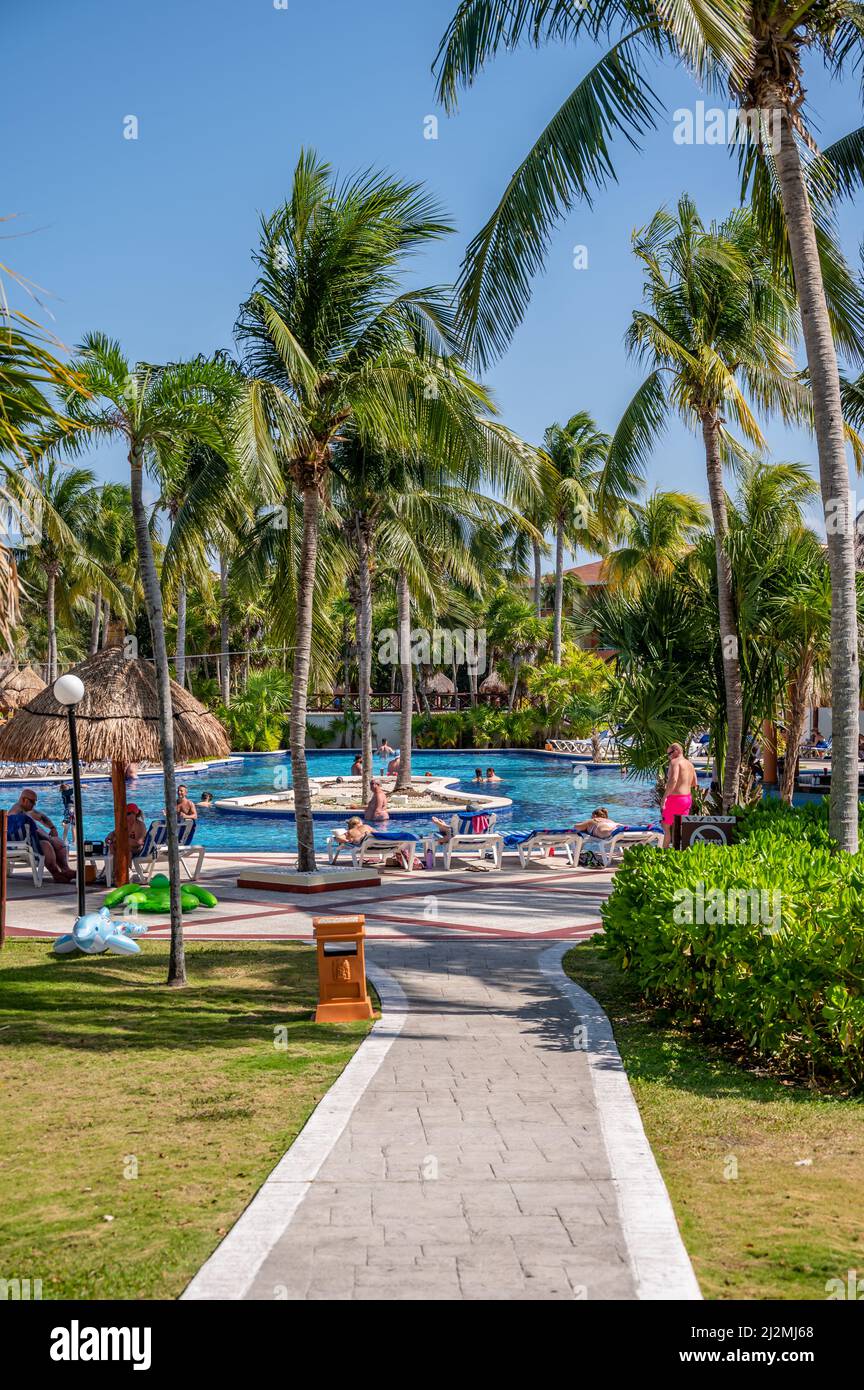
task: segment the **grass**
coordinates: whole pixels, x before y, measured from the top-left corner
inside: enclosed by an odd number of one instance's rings
[[[568,973],[595,997],[608,1014],[651,1144],[666,1183],[684,1240],[706,1299],[826,1299],[826,1281],[846,1278],[850,1268],[864,1275],[860,1214],[864,1207],[864,1104],[859,1100],[830,1097],[794,1083],[743,1069],[727,1056],[641,1002],[624,975],[593,941],[569,951],[563,963]]]
[[[0,1278],[42,1279],[42,1298],[175,1298],[225,1234],[356,1049],[369,1027],[368,1023],[316,1026],[311,1020],[318,993],[313,950],[289,943],[187,943],[189,987],[166,989],[167,944],[142,942],[142,955],[54,958],[47,943],[11,940],[0,955]]]

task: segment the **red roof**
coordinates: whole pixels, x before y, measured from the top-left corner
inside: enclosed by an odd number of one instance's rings
[[[605,584],[606,578],[603,572],[604,563],[602,559],[582,564],[568,569],[564,572],[569,575],[574,575],[586,585],[591,586]]]

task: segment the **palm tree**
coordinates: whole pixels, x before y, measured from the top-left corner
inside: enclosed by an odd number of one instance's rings
[[[223,453],[230,452],[224,423],[235,389],[235,380],[222,364],[201,360],[162,367],[129,361],[117,341],[93,332],[84,338],[72,365],[88,396],[64,396],[65,407],[76,426],[75,434],[54,442],[78,450],[103,440],[123,440],[130,467],[131,496],[140,570],[156,669],[165,797],[171,909],[171,947],[167,983],[180,986],[186,982],[182,921],[175,785],[174,734],[162,595],[143,493],[144,468],[158,471],[158,459],[184,449],[192,439]]]
[[[550,520],[555,536],[555,570],[553,663],[561,664],[565,545],[572,550],[580,546],[596,551],[604,549],[609,531],[608,521],[603,513],[603,490],[608,488],[611,470],[606,467],[610,437],[599,430],[588,412],[578,412],[571,417],[565,426],[555,423],[546,430],[540,458],[549,478],[545,489]],[[626,460],[622,458],[617,467],[617,488],[629,487]],[[535,594],[535,615],[539,616]]]
[[[127,484],[107,483],[100,488],[96,508],[86,542],[86,547],[101,569],[124,595],[130,595],[125,616],[128,618],[137,601],[138,578],[137,571],[137,549],[130,490]],[[98,585],[92,595],[93,606],[89,650],[92,655],[99,649],[100,627],[105,638],[108,626],[107,596]]]
[[[700,500],[686,493],[655,490],[642,502],[632,502],[629,506],[621,538],[623,544],[608,555],[605,565],[605,574],[610,585],[637,588],[646,576],[672,573],[675,565],[693,544],[698,534],[708,526],[710,519],[708,509]]]
[[[322,499],[328,490],[332,448],[350,426],[361,444],[394,451],[451,451],[453,460],[511,455],[509,443],[477,414],[490,409],[489,396],[457,365],[447,303],[437,291],[401,289],[398,276],[408,255],[451,230],[436,206],[418,187],[370,172],[337,184],[330,167],[308,151],[297,162],[290,199],[262,224],[256,287],[242,309],[237,328],[249,377],[246,458],[256,463],[269,488],[269,499],[290,511],[286,498],[293,487],[302,501],[302,542],[296,588],[296,620],[290,734],[299,870],[315,868],[314,831],[305,754],[306,720]]]
[[[839,377],[832,330],[846,350],[860,360],[864,307],[835,239],[830,203],[864,179],[864,128],[843,138],[814,160],[801,157],[817,148],[804,111],[803,55],[816,52],[833,72],[861,61],[864,32],[858,4],[825,0],[754,0],[746,6],[727,0],[677,0],[672,6],[603,0],[586,7],[568,0],[462,0],[437,53],[439,96],[452,111],[460,84],[470,85],[499,49],[512,50],[521,44],[613,39],[611,46],[567,98],[512,177],[494,214],[469,246],[460,282],[462,315],[482,363],[503,350],[521,320],[529,298],[531,278],[543,264],[552,226],[580,197],[588,200],[614,173],[609,141],[621,133],[633,144],[655,124],[664,107],[644,75],[659,56],[683,64],[698,81],[719,90],[725,81],[741,108],[745,143],[736,145],[762,231],[800,303],[811,385],[832,580],[832,648],[834,740],[831,834],[842,849],[857,848],[858,661],[854,577],[854,528],[848,510],[848,472],[844,444]]]
[[[731,416],[749,444],[762,449],[765,440],[748,403],[748,395],[762,410],[778,410],[786,421],[807,419],[808,397],[800,384],[787,343],[796,321],[794,296],[777,280],[748,211],[738,210],[718,226],[705,228],[690,198],[682,196],[674,216],[663,209],[633,239],[635,253],[645,270],[645,308],[635,311],[625,339],[629,352],[651,368],[626,410],[608,451],[611,465],[619,454],[644,459],[665,424],[669,405],[702,436],[714,530],[721,644],[726,695],[728,742],[722,786],[724,807],[732,807],[737,798],[744,729],[739,644],[727,542],[729,527],[723,478],[723,460],[743,452],[723,422]]]
[[[123,596],[87,546],[96,522],[99,497],[94,473],[86,468],[61,466],[55,458],[44,458],[26,469],[21,480],[29,491],[29,495],[38,499],[41,522],[38,535],[27,549],[28,562],[43,573],[45,586],[45,609],[47,629],[46,680],[51,685],[58,677],[58,604],[67,623],[72,621],[75,607],[82,602],[82,592],[91,593],[96,589],[110,601],[123,605]]]

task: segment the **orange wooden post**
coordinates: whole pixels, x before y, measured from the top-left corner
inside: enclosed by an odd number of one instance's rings
[[[763,725],[763,755],[762,759],[764,779],[764,783],[768,786],[776,786],[778,779],[776,732],[773,722],[766,720]]]
[[[6,936],[7,875],[7,854],[6,850],[7,838],[7,814],[6,810],[0,810],[0,949],[5,942]]]
[[[127,885],[129,878],[131,861],[127,819],[126,784],[126,768],[124,763],[114,761],[112,765],[111,773],[114,807],[115,833],[113,871],[114,883],[118,886]]]
[[[319,1002],[315,1017],[315,1023],[348,1021],[370,1019],[374,1016],[366,985],[364,944],[365,938],[365,916],[360,915],[351,917],[315,918],[313,924],[317,946],[317,959],[319,983]]]

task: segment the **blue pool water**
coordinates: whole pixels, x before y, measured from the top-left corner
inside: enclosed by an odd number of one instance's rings
[[[606,806],[612,818],[623,823],[646,823],[658,819],[657,807],[652,807],[652,785],[623,777],[618,768],[591,769],[581,765],[575,774],[569,761],[515,751],[478,754],[472,751],[417,751],[412,756],[412,770],[422,775],[425,771],[460,779],[460,787],[512,798],[513,807],[498,813],[503,833],[542,827],[559,828],[588,817],[596,806]],[[297,848],[294,821],[235,815],[199,807],[199,831],[195,840],[213,849],[285,851]],[[290,761],[286,755],[246,757],[239,762],[183,776],[196,803],[204,790],[211,791],[216,798],[261,793],[290,786]],[[83,784],[84,827],[86,838],[102,838],[113,826],[113,805],[109,780]],[[130,780],[127,797],[141,806],[146,823],[164,813],[161,776]],[[348,775],[355,755],[349,751],[317,751],[307,753],[310,776]],[[58,785],[40,784],[37,807],[61,825],[62,809]],[[474,769],[482,762],[484,770],[491,764],[502,781],[488,788],[472,784]],[[428,816],[398,820],[398,826],[425,833],[432,828]],[[323,848],[325,840],[339,820],[315,821],[316,844]],[[19,793],[8,786],[0,786],[5,805],[11,805]]]

